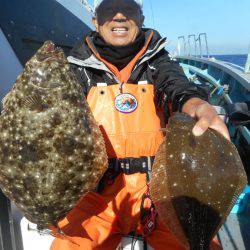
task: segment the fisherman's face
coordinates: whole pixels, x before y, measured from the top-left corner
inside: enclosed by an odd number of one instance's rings
[[[114,46],[125,46],[133,43],[137,37],[141,30],[142,25],[144,20],[144,17],[140,8],[133,0],[106,0],[101,3],[96,12],[96,16],[93,20],[96,30],[101,36],[104,40],[107,43]]]

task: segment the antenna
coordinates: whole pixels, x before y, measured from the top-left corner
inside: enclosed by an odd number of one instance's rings
[[[152,16],[153,26],[155,30],[155,20],[154,16],[153,7],[151,0],[149,0],[150,7]]]
[[[87,0],[80,0],[80,3],[84,5],[85,9],[91,14],[94,15],[94,8],[89,4]],[[96,2],[96,0],[93,1]]]

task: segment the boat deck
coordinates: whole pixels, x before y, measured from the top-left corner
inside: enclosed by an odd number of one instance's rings
[[[250,249],[250,205],[248,209],[245,213],[241,214],[230,214],[226,222],[222,227],[220,230],[218,238],[222,244],[224,250],[246,250]]]

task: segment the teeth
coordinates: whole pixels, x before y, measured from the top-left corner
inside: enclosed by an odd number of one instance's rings
[[[113,31],[123,32],[126,31],[126,28],[114,28]]]

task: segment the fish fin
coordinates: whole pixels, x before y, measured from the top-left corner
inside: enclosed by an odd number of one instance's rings
[[[11,92],[9,92],[9,94],[8,92],[2,100],[2,104],[3,110],[5,109],[8,104],[9,98],[10,100]]]
[[[43,106],[41,97],[40,96],[36,94],[37,95],[29,96],[25,97],[25,99],[23,99],[23,106],[31,110],[43,111],[41,110],[43,110]]]
[[[223,218],[217,228],[216,233],[221,227],[230,213],[237,201],[240,195],[243,191],[245,187],[248,183],[247,177],[242,161],[237,149],[233,143],[227,140],[220,134],[217,131],[211,130],[211,134],[216,135],[218,139],[224,141],[223,150],[226,152],[232,152],[235,158],[235,164],[233,165],[237,166],[237,170],[236,172],[238,177],[237,184],[232,195],[232,199],[230,204],[228,204],[228,206],[227,210],[223,216]]]
[[[154,164],[154,166],[159,167],[157,166],[164,165],[165,167],[166,163],[166,140],[164,140],[162,144],[159,147],[156,153]],[[165,131],[165,129],[163,130],[162,128],[162,131],[167,132],[167,128]]]
[[[172,201],[171,192],[169,188],[169,177],[166,170],[168,166],[167,161],[167,143],[166,138],[160,146],[156,154],[152,170],[150,186],[150,193],[152,200],[161,219],[167,228],[175,235],[177,239],[179,239],[184,248],[189,248],[189,244],[186,237],[179,220]]]

